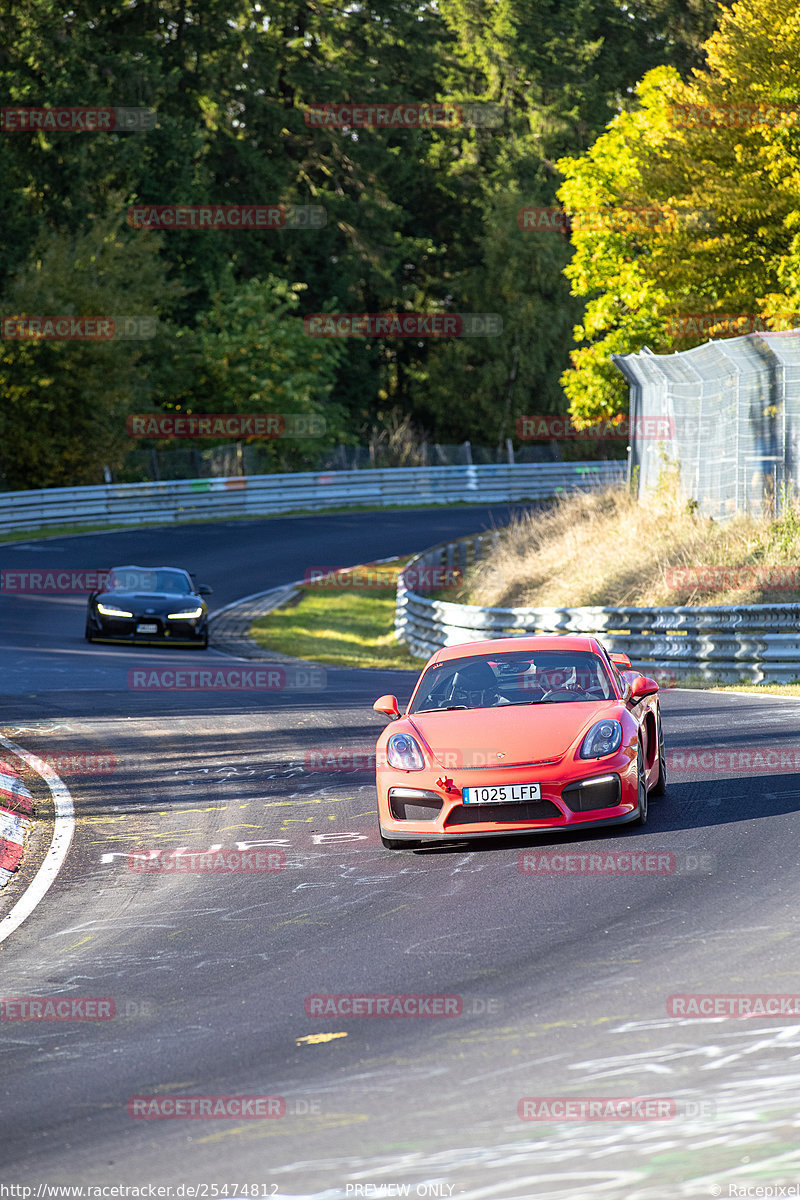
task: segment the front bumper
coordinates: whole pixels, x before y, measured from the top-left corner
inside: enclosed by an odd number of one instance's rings
[[[446,772],[433,779],[430,771],[406,772],[383,767],[377,777],[379,821],[383,836],[400,841],[441,841],[593,827],[628,823],[638,816],[638,798],[635,754],[625,749],[605,759],[507,768],[492,771],[490,780],[486,770],[461,770],[450,782],[449,792],[440,781]],[[542,800],[534,802],[464,805],[462,788],[501,783],[511,785],[539,782]]]
[[[199,619],[195,621],[169,621],[159,617],[111,618],[103,617],[91,612],[89,619],[93,640],[99,642],[147,645],[204,646],[207,640],[207,621]],[[156,632],[136,633],[136,626],[141,624],[157,625]]]

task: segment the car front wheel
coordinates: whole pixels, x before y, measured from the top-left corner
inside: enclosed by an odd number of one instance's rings
[[[641,826],[646,825],[648,814],[648,798],[647,779],[645,761],[641,745],[639,744],[637,755],[637,781],[638,803],[638,814],[634,823]]]
[[[651,794],[659,797],[664,795],[667,790],[667,770],[663,732],[660,713],[658,717],[657,732],[659,775],[658,780],[651,790]]]
[[[421,844],[415,841],[395,839],[386,837],[381,830],[380,837],[383,847],[389,850],[416,849]]]

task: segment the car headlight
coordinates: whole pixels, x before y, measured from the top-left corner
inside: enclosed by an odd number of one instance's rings
[[[414,738],[410,734],[393,734],[389,739],[387,745],[387,762],[392,767],[408,771],[415,771],[424,769],[425,764],[420,747]]]
[[[602,757],[613,753],[619,749],[622,739],[622,728],[619,721],[611,719],[605,719],[595,723],[583,739],[580,751],[580,757],[585,759]]]
[[[97,607],[97,611],[103,616],[128,618],[133,616],[133,613],[126,610],[108,606],[98,602]]]
[[[198,607],[189,610],[167,614],[167,620],[188,619],[192,619],[200,617],[202,614],[202,608],[198,606]]]

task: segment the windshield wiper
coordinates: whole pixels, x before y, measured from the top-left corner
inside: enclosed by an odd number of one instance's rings
[[[458,710],[466,710],[470,708],[470,706],[464,705],[439,706],[441,705],[433,707],[416,709],[409,715],[414,715],[414,713],[419,713],[436,712]]]

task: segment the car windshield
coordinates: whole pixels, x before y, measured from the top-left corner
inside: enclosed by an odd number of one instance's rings
[[[514,652],[455,658],[427,667],[408,712],[435,711],[577,701],[601,701],[613,699],[615,695],[606,665],[596,653],[564,649],[522,653]]]
[[[151,593],[162,593],[178,595],[186,595],[193,592],[192,581],[184,571],[176,569],[147,569],[132,567],[114,568],[110,573],[106,586],[107,591]]]

